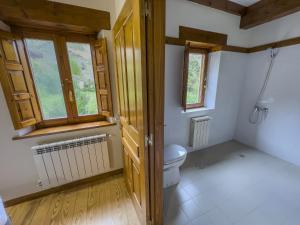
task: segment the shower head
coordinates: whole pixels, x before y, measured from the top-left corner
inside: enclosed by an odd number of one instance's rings
[[[279,48],[271,48],[271,58],[275,58],[278,54],[279,52]]]

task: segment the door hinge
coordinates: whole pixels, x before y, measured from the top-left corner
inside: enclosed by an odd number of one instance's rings
[[[145,136],[145,146],[149,146],[148,145],[152,146],[153,144],[153,136],[151,133],[149,136]]]
[[[150,15],[150,3],[147,1],[145,1],[145,16],[151,18]]]

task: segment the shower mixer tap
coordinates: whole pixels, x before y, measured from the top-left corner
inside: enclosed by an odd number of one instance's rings
[[[274,61],[279,52],[279,50],[277,49],[271,49],[270,58],[271,58],[269,66],[265,80],[262,88],[260,92],[254,108],[249,117],[249,122],[252,124],[259,124],[264,120],[267,118],[269,111],[269,107],[268,105],[274,100],[264,101],[262,99],[264,94],[266,90],[270,77],[274,63]]]

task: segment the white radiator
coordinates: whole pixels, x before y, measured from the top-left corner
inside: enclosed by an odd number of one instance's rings
[[[191,123],[190,142],[190,146],[192,146],[193,150],[198,150],[207,146],[208,145],[209,133],[209,128],[211,117],[207,116],[203,116],[199,117],[191,118]]]
[[[40,179],[39,182],[44,187],[51,186],[55,186],[74,181],[104,173],[110,169],[110,164],[107,141],[109,136],[105,134],[99,135],[64,141],[32,147],[35,162]]]

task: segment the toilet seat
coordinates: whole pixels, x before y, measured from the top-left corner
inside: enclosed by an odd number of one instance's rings
[[[164,165],[168,165],[173,164],[186,158],[187,152],[185,148],[181,146],[177,145],[173,144],[175,145],[170,145],[165,148],[164,153]]]
[[[181,146],[177,145],[170,145],[165,148],[164,153],[164,172],[163,187],[165,188],[178,184],[180,181],[180,173],[179,169],[181,165],[182,166],[185,161],[187,154],[187,152],[185,148]]]

